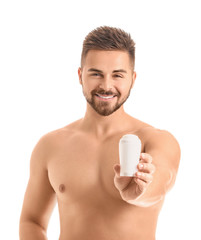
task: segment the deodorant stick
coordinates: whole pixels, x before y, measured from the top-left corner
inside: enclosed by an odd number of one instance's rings
[[[137,171],[137,166],[139,162],[141,150],[141,142],[137,135],[130,134],[126,134],[120,139],[119,144],[119,154],[121,170],[120,171],[120,176],[134,176],[134,175],[138,170]]]

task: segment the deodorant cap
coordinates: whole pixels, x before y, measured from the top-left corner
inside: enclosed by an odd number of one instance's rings
[[[119,140],[123,142],[127,142],[139,140],[140,142],[140,139],[138,138],[139,137],[133,134],[127,134],[125,135]]]

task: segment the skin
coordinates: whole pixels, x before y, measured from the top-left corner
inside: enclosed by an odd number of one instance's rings
[[[121,51],[106,51],[90,50],[87,54],[83,68],[78,69],[79,80],[86,98],[98,108],[99,113],[87,102],[86,112],[84,117],[62,128],[46,134],[39,140],[32,153],[30,164],[30,177],[26,191],[20,221],[20,240],[27,240],[37,239],[42,240],[47,239],[46,235],[49,219],[57,200],[60,217],[60,240],[94,239],[99,240],[148,240],[154,240],[158,216],[166,194],[174,184],[180,160],[180,146],[172,134],[164,130],[157,129],[150,125],[128,115],[124,110],[123,104],[111,114],[103,117],[100,113],[110,113],[117,106],[124,102],[133,86],[136,78],[136,73],[132,70],[127,52]],[[137,174],[132,177],[119,177],[120,170],[118,150],[119,141],[122,136],[129,133],[136,134],[141,140],[142,144],[140,160]],[[101,92],[104,97],[106,93],[117,94],[117,96],[108,100],[103,99],[99,96]],[[126,72],[113,72],[120,69]],[[99,93],[98,97],[94,93]]]

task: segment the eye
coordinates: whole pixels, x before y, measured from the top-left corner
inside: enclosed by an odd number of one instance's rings
[[[94,77],[98,76],[102,76],[101,75],[100,73],[94,73],[92,74],[90,75],[92,76],[96,76]]]
[[[123,78],[123,76],[118,74],[115,74],[114,77],[117,78]]]

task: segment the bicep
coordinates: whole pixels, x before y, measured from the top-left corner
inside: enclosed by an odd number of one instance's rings
[[[27,221],[32,221],[38,224],[45,229],[47,229],[48,222],[56,202],[56,195],[49,181],[47,168],[46,167],[45,151],[44,140],[42,139],[38,143],[33,151],[30,162],[30,175],[27,187],[24,198],[20,222]]]
[[[175,181],[179,165],[180,159],[180,148],[179,144],[172,134],[166,131],[162,130],[158,130],[158,132],[155,137],[146,147],[146,152],[150,154],[151,155],[153,159],[153,163],[156,167],[155,178],[157,181],[157,185],[163,189],[165,193],[170,190],[173,185]]]

